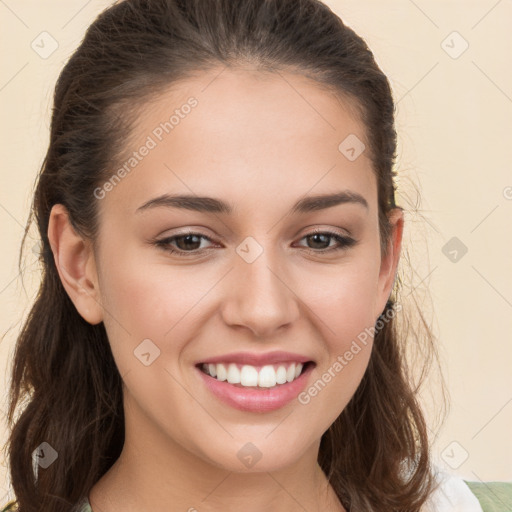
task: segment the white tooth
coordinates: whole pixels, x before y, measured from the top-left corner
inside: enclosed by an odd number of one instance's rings
[[[287,371],[287,375],[286,376],[287,382],[290,382],[294,380],[295,376],[295,363],[291,363]]]
[[[286,375],[287,377],[286,367],[284,366],[279,366],[277,371],[276,374],[276,383],[279,384],[283,384],[287,382]]]
[[[235,363],[223,364],[205,364],[201,367],[213,377],[220,381],[226,381],[232,384],[240,384],[247,387],[260,387],[269,388],[274,387],[278,384],[283,384],[287,382],[291,382],[299,376],[304,366],[302,363],[291,363],[287,370],[285,365],[278,366],[276,371],[273,365],[266,365],[261,368],[259,372],[256,368],[250,365],[244,365],[240,371]]]
[[[222,364],[217,364],[216,367],[216,374],[217,372],[216,378],[221,381],[225,381],[227,378],[227,374],[225,366]]]
[[[263,387],[272,387],[276,385],[276,373],[272,365],[267,365],[262,367],[259,373],[258,386]]]
[[[257,386],[258,382],[258,374],[257,370],[253,367],[248,365],[243,365],[240,374],[240,381],[243,386]]]
[[[228,365],[227,376],[227,381],[232,384],[240,383],[240,372],[237,367],[236,364],[232,363]]]

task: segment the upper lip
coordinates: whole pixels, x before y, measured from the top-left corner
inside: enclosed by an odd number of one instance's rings
[[[255,366],[261,366],[274,364],[283,362],[296,362],[305,363],[312,360],[311,358],[300,354],[282,351],[274,351],[265,353],[238,352],[230,353],[202,360],[197,363],[198,364],[204,363],[208,364],[225,363],[232,363],[245,364]]]

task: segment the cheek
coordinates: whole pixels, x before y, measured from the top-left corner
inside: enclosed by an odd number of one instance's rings
[[[313,318],[322,338],[327,356],[315,368],[311,386],[299,397],[299,402],[307,408],[312,416],[321,418],[325,429],[339,416],[352,397],[360,383],[367,368],[372,349],[375,320],[375,302],[379,262],[371,259],[360,260],[339,268],[330,276],[324,276],[321,280],[312,276],[304,285],[303,295],[308,297],[307,305],[311,308]]]
[[[324,326],[323,331],[332,349],[343,349],[348,340],[357,335],[361,330],[372,325],[376,317],[375,309],[378,289],[379,261],[371,254],[375,254],[369,251],[366,257],[362,250],[358,255],[349,258],[342,264],[327,268],[321,271],[304,272],[301,287],[301,294],[305,302],[318,316],[320,320],[319,324]]]
[[[199,266],[176,266],[172,268],[161,262],[150,264],[143,251],[118,250],[113,243],[103,257],[103,261],[117,263],[103,266],[100,282],[102,299],[105,313],[104,323],[112,347],[112,351],[121,374],[141,364],[134,356],[134,352],[143,341],[149,339],[160,351],[158,365],[167,365],[176,359],[189,339],[193,337],[192,327],[198,323],[197,315],[205,309],[202,301],[217,280],[218,276],[199,270]],[[123,259],[116,258],[114,252],[123,252]]]
[[[329,355],[329,360],[325,361],[324,368],[330,368],[341,356],[347,360],[346,366],[343,370],[344,378],[356,379],[364,373],[371,349],[372,336],[371,329],[374,325],[375,283],[369,278],[364,279],[351,275],[345,277],[341,276],[336,284],[331,286],[330,293],[318,298],[315,311],[320,317],[322,321],[317,323],[322,332],[324,341]]]

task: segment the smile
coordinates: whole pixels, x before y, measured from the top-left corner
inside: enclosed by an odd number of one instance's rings
[[[266,365],[258,367],[246,364],[242,365],[234,363],[202,364],[201,368],[203,372],[215,378],[219,381],[226,381],[231,384],[243,387],[251,387],[270,388],[293,381],[300,376],[304,366],[301,362],[284,364]]]
[[[196,365],[199,374],[207,389],[217,398],[224,403],[243,411],[254,412],[269,412],[281,408],[295,399],[306,386],[307,380],[311,372],[316,365],[313,361],[302,363],[285,363],[272,365],[256,366],[233,363],[226,364],[222,363],[208,364],[203,363]]]

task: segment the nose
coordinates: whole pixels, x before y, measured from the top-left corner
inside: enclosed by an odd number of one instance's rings
[[[281,328],[292,325],[300,315],[300,300],[286,271],[286,262],[279,262],[271,255],[271,251],[265,249],[257,259],[250,263],[236,256],[235,268],[231,272],[226,286],[227,290],[223,296],[222,314],[225,323],[231,327],[245,328],[249,329],[254,337],[269,338]]]

